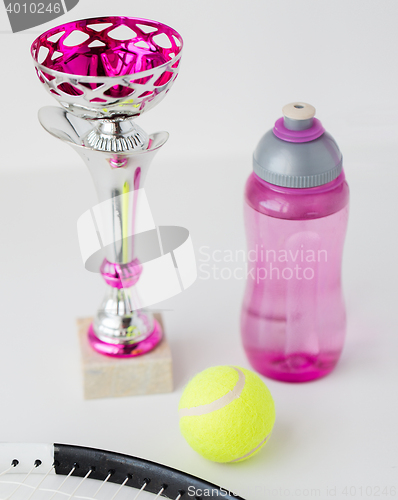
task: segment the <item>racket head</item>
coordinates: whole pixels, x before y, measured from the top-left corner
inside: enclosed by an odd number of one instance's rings
[[[177,500],[215,498],[223,498],[227,500],[244,500],[226,489],[181,471],[157,463],[132,456],[98,449],[62,444],[53,445],[35,444],[0,444],[0,498],[6,500],[133,500],[148,500],[161,497]]]

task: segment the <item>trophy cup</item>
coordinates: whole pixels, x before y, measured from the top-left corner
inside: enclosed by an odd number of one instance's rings
[[[105,298],[88,331],[88,339],[92,348],[105,355],[119,357],[131,357],[147,353],[160,343],[163,334],[159,323],[150,312],[140,307],[139,299],[132,292],[142,273],[142,264],[136,255],[136,241],[134,237],[139,209],[139,197],[151,160],[168,139],[167,131],[148,135],[132,120],[154,106],[166,95],[178,74],[182,48],[182,39],[176,31],[161,23],[144,19],[124,17],[102,17],[72,22],[53,28],[39,36],[32,44],[31,52],[40,81],[63,107],[43,107],[39,113],[39,121],[48,132],[71,146],[82,157],[92,176],[100,203],[101,221],[100,232],[104,240],[104,257],[100,271],[108,286]]]

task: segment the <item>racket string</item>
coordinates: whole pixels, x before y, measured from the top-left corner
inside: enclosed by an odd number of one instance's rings
[[[69,499],[73,498],[78,489],[80,488],[85,481],[90,475],[91,474],[93,469],[91,468],[82,479],[76,487],[72,492],[69,497]],[[75,466],[74,469],[76,468]]]
[[[18,465],[18,463],[14,463],[16,464],[13,463],[18,461],[13,461],[13,462],[7,469],[0,473],[0,477],[7,474],[8,473]]]
[[[165,488],[163,487],[162,487],[158,494],[156,496],[154,500],[158,499],[163,492],[164,492]]]
[[[116,491],[114,495],[112,496],[110,500],[114,500],[115,498],[121,490],[125,485],[129,479],[129,476],[126,476],[125,480],[121,483],[119,487]]]
[[[26,481],[31,475],[32,473],[37,467],[41,465],[41,461],[39,464],[36,460],[33,466],[25,476],[23,479],[11,493],[11,494],[6,497],[5,500],[9,500],[20,488]],[[11,465],[11,468],[13,468],[17,466],[18,465]]]
[[[144,482],[143,486],[141,488],[137,493],[133,500],[137,500],[138,498],[144,490],[148,484],[147,482]]]
[[[54,465],[53,465],[42,478],[30,494],[27,499],[28,500],[30,500],[34,494],[34,493],[40,489],[40,486],[48,476],[55,468]]]
[[[93,497],[94,500],[96,498],[98,493],[100,492],[103,487],[108,481],[112,475],[111,473],[108,473],[107,477],[101,483],[99,487],[95,493]]]
[[[68,474],[68,475],[65,476],[65,478],[58,487],[53,493],[49,500],[52,500],[56,494],[60,492],[61,490],[61,489],[66,482],[67,480],[73,473],[76,469],[76,466],[74,466]]]

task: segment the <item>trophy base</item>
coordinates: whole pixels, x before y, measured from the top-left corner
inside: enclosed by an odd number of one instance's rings
[[[154,328],[151,334],[145,339],[139,342],[132,344],[112,344],[102,341],[95,334],[92,322],[88,330],[88,342],[94,350],[104,355],[122,358],[139,356],[147,353],[155,348],[161,340],[163,335],[161,326],[154,318]]]
[[[83,380],[84,396],[85,400],[114,397],[121,397],[172,392],[173,386],[171,350],[164,334],[158,345],[144,356],[124,356],[124,358],[112,356],[105,356],[93,350],[89,342],[87,332],[92,322],[92,318],[77,319],[83,374]],[[161,316],[156,314],[156,322],[160,331],[164,331]]]

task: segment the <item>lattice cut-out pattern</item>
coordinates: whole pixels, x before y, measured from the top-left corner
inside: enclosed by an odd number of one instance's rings
[[[182,38],[175,30],[158,22],[135,18],[121,17],[104,17],[72,22],[54,28],[42,34],[33,42],[31,50],[39,79],[57,100],[70,111],[85,118],[111,118],[116,116],[129,117],[136,116],[151,108],[162,98],[173,83],[178,73],[182,47]],[[116,39],[114,33],[131,33],[132,39]],[[77,39],[76,45],[71,46],[71,34]]]

